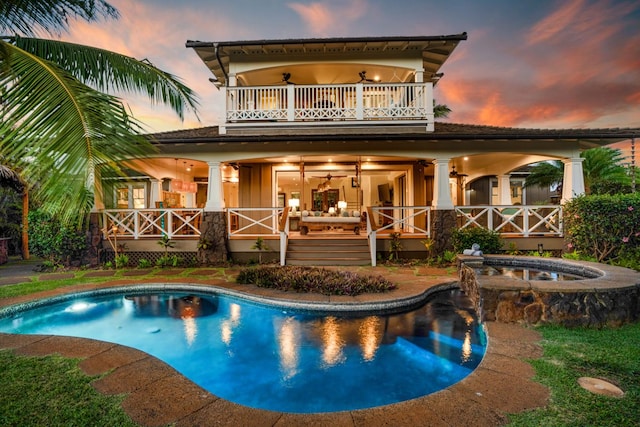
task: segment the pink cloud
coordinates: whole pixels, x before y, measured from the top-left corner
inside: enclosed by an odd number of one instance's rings
[[[528,44],[537,44],[548,40],[564,30],[571,23],[575,16],[585,4],[585,0],[574,0],[570,2],[564,3],[564,6],[531,28],[531,29],[526,37]]]
[[[367,13],[368,7],[366,0],[354,0],[345,5],[343,1],[335,4],[314,2],[309,4],[295,3],[289,3],[288,6],[295,11],[310,28],[312,33],[321,36],[326,36],[337,31],[344,31],[349,28],[349,24],[357,20]]]

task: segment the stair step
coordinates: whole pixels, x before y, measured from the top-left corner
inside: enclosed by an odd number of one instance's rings
[[[315,238],[289,239],[286,260],[286,264],[291,265],[314,266],[347,265],[370,265],[370,256],[368,242],[367,238],[353,238],[345,239],[327,238],[313,237]]]
[[[322,259],[287,259],[286,263],[287,265],[304,266],[349,266],[366,265],[370,265],[370,259]]]

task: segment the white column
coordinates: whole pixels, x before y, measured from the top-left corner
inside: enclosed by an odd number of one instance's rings
[[[449,158],[445,158],[441,159],[436,159],[432,161],[435,166],[434,170],[434,185],[433,208],[437,210],[451,210],[454,208],[449,183]]]
[[[162,180],[152,179],[151,182],[149,206],[149,208],[155,208],[156,202],[163,201],[162,192]]]
[[[571,158],[563,160],[564,165],[564,169],[562,193],[562,198],[561,203],[565,203],[573,198],[585,193],[584,178],[582,163],[585,159],[581,158]]]
[[[499,194],[498,203],[500,205],[512,205],[511,196],[510,179],[510,175],[500,175],[496,178],[498,178],[498,196]]]
[[[93,206],[91,211],[96,213],[105,209],[102,181],[100,174],[96,168],[91,170],[87,179],[86,188],[94,191],[94,201]]]
[[[208,161],[209,171],[208,180],[207,201],[204,210],[212,212],[222,212],[225,206],[223,197],[222,178],[220,164],[218,161]]]

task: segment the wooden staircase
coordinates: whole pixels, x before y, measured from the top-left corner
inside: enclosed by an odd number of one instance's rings
[[[348,237],[312,237],[306,236],[297,238],[295,237],[289,239],[286,257],[286,265],[321,266],[371,265],[371,262],[367,237],[352,236]]]

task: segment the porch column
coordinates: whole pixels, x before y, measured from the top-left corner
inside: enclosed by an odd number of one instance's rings
[[[511,205],[510,180],[510,175],[500,175],[496,178],[498,178],[498,192],[499,196],[498,205]]]
[[[155,208],[157,202],[163,201],[162,194],[162,184],[163,180],[153,179],[151,181],[150,195],[149,204],[148,208]]]
[[[93,207],[91,212],[99,212],[105,209],[103,189],[102,183],[102,179],[99,172],[96,168],[93,168],[89,174],[86,185],[87,189],[92,189],[94,193],[94,200]]]
[[[453,202],[451,196],[451,192],[449,184],[449,158],[433,159],[433,164],[435,165],[434,172],[434,193],[432,205],[435,210],[453,210],[454,208]]]
[[[563,159],[564,169],[562,193],[562,198],[561,202],[562,204],[576,197],[585,193],[584,179],[582,163],[585,160],[582,158]]]
[[[207,201],[204,210],[212,212],[220,212],[224,211],[225,203],[224,204],[221,170],[219,161],[210,161],[208,162],[209,169],[208,180]]]
[[[207,201],[205,205],[202,221],[200,228],[201,233],[198,247],[197,258],[200,264],[205,265],[214,265],[228,261],[228,241],[226,219],[224,210],[225,204],[223,199],[224,195],[223,191],[221,169],[219,161],[208,161],[209,170],[208,179]]]

